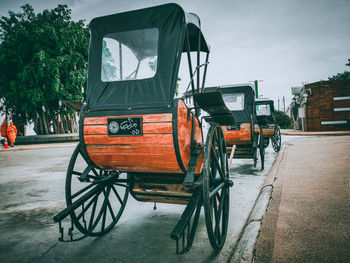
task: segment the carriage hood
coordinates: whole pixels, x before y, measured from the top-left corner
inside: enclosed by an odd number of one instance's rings
[[[255,103],[255,96],[254,87],[250,84],[244,84],[240,85],[225,85],[217,87],[213,87],[205,88],[204,92],[205,91],[208,91],[216,89],[219,89],[224,97],[226,93],[227,94],[244,94],[244,108],[241,110],[235,110],[231,111],[234,117],[235,123],[239,124],[242,123],[250,123],[253,117],[255,121],[256,114]],[[224,100],[225,102],[225,97]]]
[[[267,98],[259,98],[261,99],[256,99],[255,104],[258,105],[269,105],[270,107],[270,115],[266,116],[266,117],[268,121],[268,122],[273,123],[275,122],[274,113],[275,109],[274,108],[274,101]]]
[[[256,99],[255,103],[257,104],[255,105],[270,105],[270,109],[272,114],[274,111],[274,101],[266,98],[262,98],[260,99]]]
[[[88,110],[114,110],[152,108],[170,108],[174,98],[179,65],[181,57],[181,53],[187,50],[185,44],[186,35],[188,31],[190,51],[196,51],[200,48],[201,52],[209,52],[209,48],[200,30],[200,20],[195,14],[187,13],[177,4],[168,4],[159,6],[95,18],[90,22],[90,42],[88,71],[87,106]],[[154,75],[144,78],[136,78],[139,65],[134,72],[135,79],[128,79],[120,73],[120,80],[102,80],[102,70],[106,70],[102,66],[103,53],[102,48],[105,43],[105,37],[118,39],[119,46],[124,45],[135,58],[139,62],[148,57],[156,58],[154,64],[148,62],[150,66],[154,65]],[[119,59],[125,54],[119,53]],[[116,67],[120,66],[115,62]]]

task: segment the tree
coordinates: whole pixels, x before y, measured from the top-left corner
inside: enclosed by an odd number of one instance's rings
[[[350,71],[344,71],[343,73],[339,73],[335,75],[334,75],[331,77],[329,77],[329,80],[345,80],[350,79]],[[348,63],[346,64],[345,65],[350,67],[350,59],[348,59]]]
[[[289,116],[285,113],[282,111],[278,111],[277,109],[274,113],[274,116],[278,125],[283,129],[286,129],[291,128],[291,120]]]
[[[18,13],[10,11],[8,17],[2,16],[0,20],[0,93],[4,105],[0,110],[3,115],[6,110],[14,121],[22,125],[34,121],[36,134],[49,134],[49,123],[51,123],[52,132],[63,132],[72,131],[73,111],[66,108],[61,102],[65,100],[83,100],[82,88],[86,85],[89,32],[83,20],[74,23],[71,18],[71,10],[65,5],[61,5],[51,10],[45,10],[41,13],[35,14],[32,6],[27,4],[21,7],[22,11]]]

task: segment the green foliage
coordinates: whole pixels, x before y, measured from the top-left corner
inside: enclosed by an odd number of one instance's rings
[[[278,125],[283,129],[286,129],[291,128],[291,120],[289,116],[285,113],[282,111],[278,111],[277,109],[274,113],[274,116]]]
[[[105,40],[103,40],[102,55],[102,67],[101,76],[102,80],[111,80],[116,79],[116,67],[113,65],[115,62]]]
[[[334,75],[331,77],[329,77],[329,80],[333,81],[336,80],[346,80],[350,79],[350,71],[344,71],[343,73],[339,73],[335,75]],[[349,66],[350,66],[350,59],[348,59],[348,63],[344,65]]]
[[[61,5],[51,10],[45,10],[41,13],[35,14],[32,6],[27,4],[21,7],[22,11],[18,13],[9,11],[9,17],[1,16],[0,23],[0,96],[4,101],[7,109],[17,122],[24,124],[35,119],[41,113],[44,105],[47,114],[51,119],[58,113],[66,114],[64,107],[59,105],[59,101],[70,100],[81,100],[83,96],[81,90],[86,85],[89,32],[82,20],[75,22],[71,20],[71,10],[65,5]]]

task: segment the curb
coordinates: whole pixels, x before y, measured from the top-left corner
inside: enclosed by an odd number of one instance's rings
[[[257,241],[260,231],[263,219],[269,204],[273,190],[273,184],[277,177],[278,172],[280,164],[283,158],[284,152],[287,147],[287,143],[284,143],[281,150],[275,159],[273,163],[269,173],[266,178],[258,196],[255,204],[247,220],[237,244],[234,250],[234,253],[232,257],[229,262],[232,263],[251,263],[253,259],[255,245]]]
[[[68,142],[66,143],[58,143],[42,144],[28,145],[24,145],[16,146],[12,148],[5,149],[2,147],[0,147],[0,152],[12,152],[19,151],[34,150],[47,149],[51,149],[55,148],[55,149],[59,148],[70,147],[76,146],[77,142]]]
[[[350,135],[350,131],[308,131],[290,130],[285,130],[281,129],[281,133],[282,135],[297,136],[339,136]]]
[[[22,136],[18,136],[16,139],[16,145],[34,144],[53,143],[78,142],[77,141],[79,140],[79,136],[76,132],[76,134],[62,134],[44,135],[40,135]]]

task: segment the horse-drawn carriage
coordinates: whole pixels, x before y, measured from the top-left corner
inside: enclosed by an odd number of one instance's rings
[[[137,201],[179,204],[187,204],[183,214],[171,234],[171,238],[177,241],[177,252],[180,252],[179,242],[182,238],[182,251],[188,251],[191,247],[198,223],[201,207],[204,207],[205,220],[210,243],[214,250],[219,251],[224,244],[227,232],[229,211],[229,187],[233,185],[229,178],[225,140],[221,125],[234,124],[234,117],[224,104],[220,91],[202,92],[208,64],[209,48],[202,34],[198,15],[185,13],[176,3],[96,18],[90,24],[91,39],[89,57],[87,98],[80,111],[79,143],[70,160],[66,177],[66,208],[53,218],[59,225],[61,236],[60,240],[64,240],[63,220],[70,217],[71,223],[68,233],[70,240],[78,240],[87,236],[99,236],[109,232],[118,221],[126,205],[129,192]],[[194,108],[188,108],[182,99],[174,99],[181,53],[187,53],[191,88],[194,95]],[[200,108],[207,111],[211,117],[209,130],[205,139],[199,115]],[[191,53],[197,55],[196,67],[192,66]],[[206,53],[205,63],[200,65],[200,54]]]
[[[260,98],[256,100],[256,106],[257,118],[260,123],[262,127],[264,139],[264,143],[265,149],[269,144],[270,138],[271,140],[272,146],[275,152],[279,152],[279,151],[281,147],[281,135],[279,127],[274,116],[274,104],[273,100],[262,98]],[[257,129],[259,129],[258,126]]]
[[[262,171],[264,168],[264,158],[263,133],[260,133],[260,124],[256,118],[255,97],[254,87],[250,84],[241,84],[237,85],[227,85],[216,88],[212,87],[204,89],[207,91],[211,91],[217,89],[221,91],[225,103],[233,115],[235,122],[228,125],[222,126],[227,147],[230,154],[229,163],[231,163],[232,158],[239,159],[253,159],[255,168],[258,158],[258,151],[259,149]],[[255,129],[256,125],[259,129]]]

